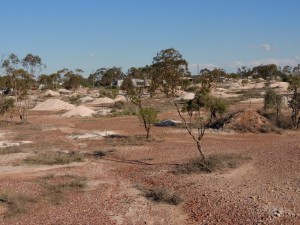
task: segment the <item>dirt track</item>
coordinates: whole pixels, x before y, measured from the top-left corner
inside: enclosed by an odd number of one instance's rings
[[[29,166],[22,163],[25,154],[1,155],[0,160],[0,193],[12,189],[16,192],[30,195],[43,199],[41,188],[37,180],[41,177],[51,174],[59,175],[68,174],[74,174],[86,177],[87,181],[87,186],[83,192],[68,192],[67,200],[57,206],[42,200],[29,204],[27,212],[11,217],[5,217],[6,208],[4,204],[0,204],[1,224],[300,224],[300,132],[289,131],[282,134],[207,134],[204,138],[204,150],[207,155],[218,153],[236,153],[251,157],[250,161],[236,169],[219,173],[179,175],[172,173],[177,165],[185,162],[197,156],[195,146],[190,137],[183,131],[173,128],[153,128],[153,135],[158,140],[140,145],[119,145],[103,138],[78,140],[69,138],[68,135],[93,131],[112,131],[124,135],[144,134],[143,128],[139,125],[136,117],[76,119],[62,119],[56,114],[33,113],[29,124],[21,125],[10,125],[2,127],[0,133],[11,132],[7,137],[0,137],[15,141],[33,141],[33,144],[25,144],[21,146],[24,151],[31,154],[35,151],[65,151],[72,150],[89,153],[95,150],[111,151],[110,154],[101,159],[86,157],[84,162],[62,166]],[[144,198],[137,186],[154,187],[161,186],[172,190],[185,200],[179,205],[175,206],[154,203]]]

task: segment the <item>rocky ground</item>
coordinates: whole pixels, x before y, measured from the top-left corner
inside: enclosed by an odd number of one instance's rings
[[[251,158],[238,168],[211,173],[191,174],[174,173],[178,165],[185,163],[198,156],[194,142],[183,128],[153,127],[153,136],[155,140],[144,142],[137,138],[123,141],[119,138],[86,135],[85,138],[74,138],[81,134],[104,134],[99,131],[109,131],[119,135],[130,136],[144,134],[143,128],[136,117],[132,116],[109,118],[88,118],[80,119],[70,118],[66,119],[55,113],[31,112],[28,124],[1,124],[0,133],[0,141],[21,144],[14,146],[16,153],[0,155],[0,224],[173,224],[300,224],[300,131],[285,131],[281,134],[272,133],[266,134],[244,134],[220,132],[207,132],[203,142],[205,155],[211,155],[217,153],[234,153]],[[24,163],[24,159],[42,152],[55,152],[53,151],[67,152],[74,151],[83,154],[83,160],[63,165],[33,165]],[[164,188],[184,200],[178,205],[172,205],[154,202],[144,197],[143,188]],[[19,205],[10,204],[2,195],[7,193],[23,200]],[[159,115],[162,118],[179,119],[174,111]],[[92,154],[99,149],[107,154],[102,157],[96,157]]]

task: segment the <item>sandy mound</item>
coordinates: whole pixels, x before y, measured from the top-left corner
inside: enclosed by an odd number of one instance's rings
[[[62,94],[70,94],[72,91],[65,89],[59,89],[58,92]]]
[[[241,94],[227,93],[223,92],[219,90],[215,91],[212,91],[211,93],[214,97],[221,98],[228,98],[239,97],[240,95]]]
[[[127,102],[127,101],[126,97],[122,95],[118,95],[114,100],[116,102]]]
[[[47,90],[45,93],[45,96],[52,96],[53,97],[60,96],[60,94],[61,93],[50,90]]]
[[[248,99],[240,102],[243,103],[249,103],[247,104],[254,103],[263,103],[264,102],[264,98],[250,98]]]
[[[77,117],[90,117],[97,112],[95,112],[95,111],[85,106],[78,106],[63,114],[62,117],[66,118]]]
[[[80,98],[81,102],[83,103],[90,102],[94,100],[95,99],[89,96],[85,96],[87,97]]]
[[[285,82],[274,82],[276,83],[272,83],[270,86],[270,87],[275,88],[279,88],[281,92],[282,91],[287,91],[288,89],[289,83]]]
[[[102,98],[98,98],[93,101],[88,104],[90,105],[98,107],[96,106],[102,106],[114,104],[116,102],[113,99],[106,97]]]
[[[195,94],[193,93],[183,91],[178,93],[179,95],[178,99],[188,100],[192,100],[195,96]]]
[[[99,90],[92,90],[89,92],[89,96],[90,96],[94,98],[98,98],[100,94],[99,95]]]
[[[251,109],[246,109],[248,110],[243,110],[236,113],[232,114],[226,118],[223,122],[222,127],[225,129],[231,129],[240,132],[251,132],[256,133],[261,132],[263,133],[268,132],[275,131],[275,127],[271,124],[269,120],[259,114],[255,111]]]
[[[70,110],[74,108],[75,106],[66,102],[62,101],[58,99],[49,99],[44,102],[39,104],[31,110],[38,111],[55,111],[66,110]]]

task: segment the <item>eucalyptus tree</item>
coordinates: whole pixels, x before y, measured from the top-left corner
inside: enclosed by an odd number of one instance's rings
[[[132,81],[132,77],[129,73],[124,79],[121,88],[126,94],[128,99],[138,108],[138,116],[143,125],[146,132],[146,138],[149,139],[150,137],[150,132],[151,128],[153,125],[157,120],[157,116],[158,112],[152,107],[147,106],[143,100],[144,97],[146,93],[144,92],[146,91],[145,87],[141,86],[134,85]]]
[[[223,114],[227,108],[225,102],[212,96],[210,93],[213,86],[216,81],[216,78],[223,75],[225,71],[218,69],[212,71],[208,70],[202,71],[201,88],[199,92],[197,92],[194,98],[184,103],[181,107],[179,102],[174,97],[176,96],[176,92],[182,84],[183,78],[189,75],[188,66],[187,62],[177,50],[170,48],[159,52],[153,60],[153,67],[158,78],[157,80],[162,88],[162,90],[167,96],[171,97],[179,115],[183,122],[186,130],[195,142],[202,161],[206,159],[203,149],[202,142],[207,126],[219,115]]]
[[[188,68],[188,64],[186,60],[182,57],[181,53],[173,48],[162,50],[153,58],[153,63],[152,65],[155,71],[156,76],[158,76],[158,80],[162,88],[162,91],[168,96],[174,96],[178,88],[181,84],[184,77],[190,74]]]
[[[292,110],[292,114],[291,116],[294,128],[298,128],[300,124],[299,110],[300,112],[300,76],[294,75],[290,78],[289,90],[292,91],[293,94],[291,99],[289,102],[289,106],[290,106]]]

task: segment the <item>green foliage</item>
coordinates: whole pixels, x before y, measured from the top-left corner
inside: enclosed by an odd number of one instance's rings
[[[300,77],[298,76],[292,76],[290,79],[290,84],[288,89],[291,91],[293,91],[293,95],[291,100],[289,102],[289,106],[291,107],[292,111],[292,120],[294,127],[298,128],[300,124],[300,117],[297,116],[299,116],[300,104],[300,91],[299,93],[300,85]]]
[[[124,77],[124,73],[122,71],[120,67],[113,67],[111,68],[103,68],[97,69],[95,73],[90,74],[87,80],[88,80],[88,83],[92,86],[102,86],[107,87],[112,86],[113,82]]]
[[[217,118],[217,114],[222,115],[226,112],[228,107],[227,103],[223,100],[219,98],[217,98],[211,95],[207,92],[207,89],[201,89],[200,91],[196,93],[194,99],[190,100],[184,105],[183,110],[184,111],[188,112],[189,115],[191,115],[196,111],[200,112],[202,108],[203,109],[206,109],[210,114],[210,123],[213,119]]]
[[[266,65],[262,65],[255,67],[252,69],[252,73],[254,78],[262,78],[266,80],[269,79],[274,78],[278,75],[280,75],[280,72],[275,64],[270,64]]]
[[[15,99],[11,98],[1,98],[0,101],[0,115],[3,115],[5,113],[9,110],[14,108],[15,104]]]
[[[86,86],[86,82],[84,78],[79,74],[77,74],[72,71],[67,71],[64,75],[64,84],[63,84],[66,89],[73,89],[75,90],[79,88],[81,86],[79,85]]]
[[[153,108],[152,107],[148,107],[146,108],[140,108],[138,114],[139,118],[144,125],[147,134],[147,138],[149,138],[150,132],[150,128],[151,128],[153,124],[157,122],[157,116],[158,112]]]
[[[81,96],[79,95],[75,95],[77,96],[70,96],[69,98],[69,102],[72,104],[78,105],[81,104],[81,99],[80,101]]]
[[[133,85],[132,80],[130,76],[127,76],[124,80],[122,84],[121,89],[125,91],[127,94],[127,96],[133,104],[137,106],[138,110],[138,115],[143,124],[147,134],[147,138],[151,137],[150,136],[150,130],[152,126],[156,121],[157,115],[157,111],[154,109],[150,107],[144,107],[143,104],[142,97],[144,93],[145,89],[142,87],[137,87]]]
[[[157,56],[153,58],[153,64],[152,66],[154,70],[154,74],[156,74],[157,78],[156,82],[163,87],[162,88],[163,92],[168,96],[174,96],[179,85],[181,85],[181,82],[184,77],[190,74],[188,70],[188,64],[187,62],[178,51],[173,48],[169,48],[161,51],[157,54]]]
[[[116,88],[112,89],[106,89],[102,87],[102,88],[99,89],[99,97],[106,97],[110,98],[115,99],[119,93],[119,89]]]
[[[276,113],[277,117],[278,117],[280,112],[282,108],[282,95],[278,93],[273,89],[271,88],[267,88],[264,97],[264,109],[267,114],[270,113]]]

